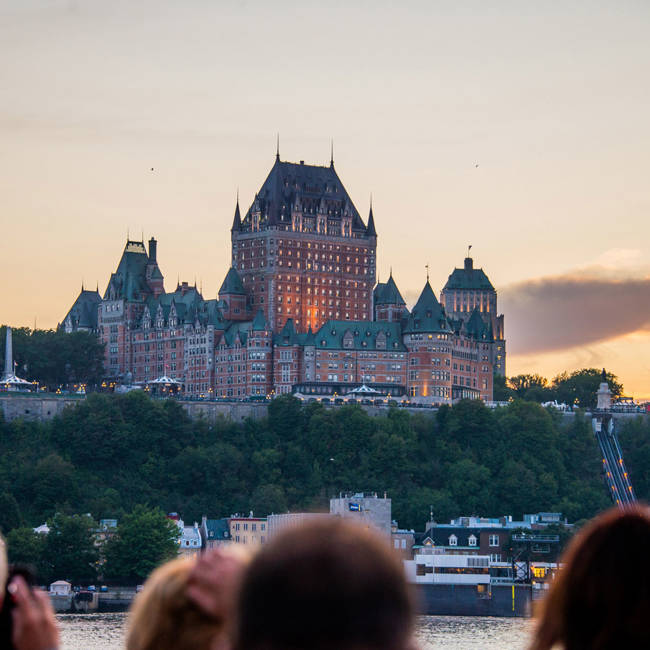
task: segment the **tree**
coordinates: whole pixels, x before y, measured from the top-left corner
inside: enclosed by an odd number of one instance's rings
[[[176,523],[166,517],[162,510],[139,505],[119,522],[116,535],[105,544],[105,575],[111,579],[133,584],[143,581],[159,565],[177,555],[180,530]]]
[[[37,578],[44,579],[50,576],[44,575],[43,567],[44,553],[46,537],[44,534],[35,533],[32,528],[27,527],[13,528],[7,535],[6,539],[9,563],[18,563],[30,565],[36,570]]]
[[[264,516],[274,513],[282,513],[287,511],[287,503],[284,491],[280,486],[272,484],[264,484],[257,487],[251,497],[251,505],[255,512]]]
[[[548,385],[548,380],[544,377],[537,374],[520,374],[509,379],[508,382],[510,386],[514,391],[517,397],[531,401],[541,402],[549,400],[551,395]]]
[[[508,384],[508,380],[504,375],[494,374],[493,379],[493,401],[504,402],[514,398],[515,393]]]
[[[31,496],[31,501],[35,509],[47,516],[51,516],[57,507],[67,503],[74,503],[77,495],[77,484],[74,479],[75,471],[74,466],[55,453],[51,453],[37,462],[31,470],[26,471],[23,481],[25,492]]]
[[[11,530],[20,526],[22,522],[22,516],[17,502],[12,493],[5,492],[0,495],[0,532],[6,535]]]
[[[44,564],[51,579],[66,579],[72,582],[79,582],[92,581],[96,576],[98,553],[95,543],[95,530],[96,526],[91,517],[84,515],[67,516],[58,512],[48,523],[50,530],[46,537],[44,548]]]
[[[61,384],[74,383],[94,384],[99,382],[103,373],[104,346],[92,332],[80,331],[68,334],[61,330],[46,330],[23,328],[16,328],[12,330],[14,360],[17,362],[18,373],[30,380],[36,380],[53,388]],[[0,340],[4,343],[6,327],[2,326],[0,330]],[[4,352],[4,345],[1,345],[0,358]]]
[[[576,370],[570,374],[563,373],[555,377],[552,382],[552,388],[556,396],[557,401],[570,405],[577,405],[582,408],[595,408],[597,403],[597,392],[602,381],[602,371],[595,368]],[[623,387],[614,374],[606,372],[606,379],[613,397],[619,397],[622,393]]]

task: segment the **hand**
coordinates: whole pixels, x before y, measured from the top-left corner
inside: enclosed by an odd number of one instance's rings
[[[197,560],[190,574],[188,582],[188,596],[206,613],[214,618],[227,622],[231,620],[235,605],[236,592],[244,569],[247,563],[247,558],[241,554],[235,553],[231,550],[217,548],[201,555]]]
[[[53,650],[57,648],[59,643],[59,634],[54,612],[48,594],[44,592],[30,589],[22,576],[15,576],[8,587],[15,605],[12,611],[13,627],[12,641],[16,650]]]

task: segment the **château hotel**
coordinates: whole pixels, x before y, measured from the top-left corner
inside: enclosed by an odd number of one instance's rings
[[[278,154],[270,172],[243,218],[237,201],[231,232],[232,260],[216,299],[205,299],[195,285],[180,282],[172,293],[165,292],[154,237],[148,243],[129,240],[102,298],[97,291],[82,291],[60,326],[69,332],[81,329],[95,331],[105,344],[106,377],[124,383],[145,383],[165,374],[181,383],[185,394],[237,399],[294,392],[317,396],[344,395],[364,385],[383,394],[429,404],[441,404],[465,397],[491,400],[493,373],[505,374],[504,317],[497,312],[497,293],[483,270],[474,268],[471,257],[451,273],[438,301],[428,279],[414,307],[409,311],[391,273],[386,283],[376,283],[377,234],[371,205],[367,221],[362,220],[333,166],[318,166],[283,162]]]

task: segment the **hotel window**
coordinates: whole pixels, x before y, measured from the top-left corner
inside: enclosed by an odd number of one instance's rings
[[[492,547],[498,547],[499,545],[499,536],[497,535],[490,535],[489,538],[489,546]]]

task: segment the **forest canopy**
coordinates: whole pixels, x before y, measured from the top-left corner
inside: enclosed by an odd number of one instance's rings
[[[267,418],[236,423],[222,418],[212,425],[204,420],[191,421],[178,401],[152,399],[137,390],[126,395],[94,394],[49,422],[0,421],[0,497],[4,504],[0,527],[5,534],[12,528],[38,525],[56,513],[75,514],[90,513],[94,519],[121,518],[140,504],[180,513],[186,522],[253,510],[257,515],[300,510],[327,510],[329,497],[341,491],[386,491],[393,501],[393,517],[404,527],[422,530],[432,508],[437,522],[461,515],[497,516],[556,510],[572,521],[590,517],[611,504],[602,478],[601,461],[589,420],[578,412],[569,417],[529,401],[515,400],[509,406],[492,410],[479,401],[466,400],[431,415],[412,414],[393,407],[383,416],[369,416],[359,405],[327,408],[318,403],[304,404],[289,395],[271,401]],[[640,417],[623,428],[621,440],[638,498],[650,497],[648,421]]]

